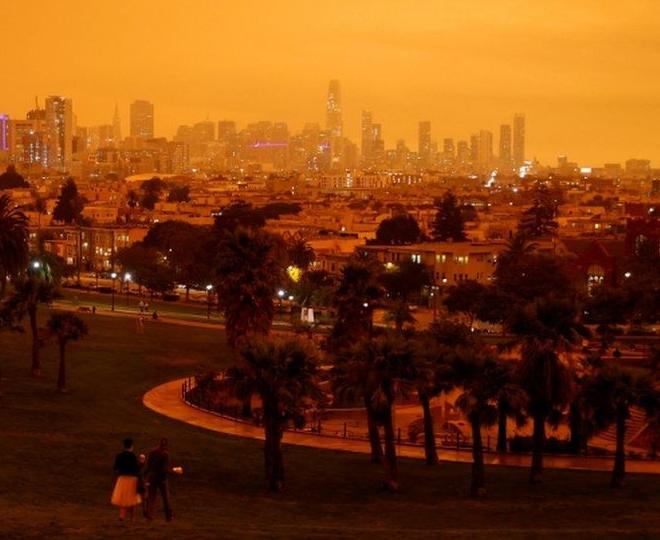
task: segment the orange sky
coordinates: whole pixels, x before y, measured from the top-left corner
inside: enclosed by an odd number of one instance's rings
[[[660,166],[660,0],[559,0],[330,0],[323,2],[288,0],[255,1],[185,0],[94,0],[22,1],[2,0],[3,82],[0,92],[0,111],[21,117],[32,106],[35,95],[60,94],[72,96],[79,125],[110,123],[115,102],[119,103],[125,134],[128,126],[128,103],[139,97],[155,102],[157,134],[171,137],[179,124],[206,119],[235,119],[240,124],[263,119],[284,120],[296,131],[307,121],[323,121],[328,79],[341,79],[346,132],[357,141],[361,109],[373,110],[376,120],[381,121],[388,147],[403,137],[416,150],[416,123],[422,118],[432,120],[434,138],[466,138],[481,127],[495,131],[518,110],[527,113],[529,155],[553,163],[560,152],[587,164],[645,156]]]

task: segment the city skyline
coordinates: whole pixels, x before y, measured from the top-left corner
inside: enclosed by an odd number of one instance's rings
[[[306,122],[325,124],[328,79],[340,80],[345,135],[352,140],[359,140],[361,110],[373,111],[382,125],[386,147],[393,147],[400,138],[415,147],[418,121],[431,121],[435,141],[450,137],[462,140],[481,128],[496,132],[501,121],[520,110],[535,121],[527,139],[528,156],[551,164],[563,153],[582,163],[600,163],[636,157],[658,161],[660,153],[653,130],[659,119],[658,82],[653,74],[658,61],[650,42],[655,34],[658,7],[645,1],[632,7],[600,2],[596,10],[555,1],[552,8],[563,17],[546,17],[547,9],[510,2],[494,6],[483,3],[476,9],[422,2],[413,10],[402,10],[399,2],[389,2],[377,10],[368,2],[352,9],[340,4],[313,10],[295,1],[277,9],[253,2],[238,6],[199,5],[192,11],[176,6],[156,11],[116,1],[105,23],[92,17],[84,3],[68,1],[69,10],[47,6],[11,6],[6,10],[7,40],[19,42],[25,38],[15,34],[26,19],[32,22],[30,50],[49,50],[53,54],[25,56],[21,49],[10,56],[5,70],[13,89],[5,94],[0,110],[18,118],[28,109],[34,95],[64,94],[74,100],[79,125],[110,124],[115,103],[119,103],[122,120],[127,125],[129,103],[139,98],[153,102],[157,108],[156,135],[172,138],[178,125],[207,119],[232,119],[240,125],[261,120],[286,121],[292,131],[300,131]],[[78,28],[86,47],[73,49],[67,39],[53,43],[53,30],[65,11],[68,26]],[[148,21],[153,35],[136,46],[134,39],[144,21]],[[235,32],[247,20],[252,21],[249,41]],[[268,24],[252,18],[255,6],[267,13]],[[183,38],[170,43],[158,38],[173,32]],[[100,38],[112,26],[112,44]],[[506,7],[517,8],[514,17]]]

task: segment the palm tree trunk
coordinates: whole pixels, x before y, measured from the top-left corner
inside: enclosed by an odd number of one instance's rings
[[[507,452],[508,448],[507,441],[507,415],[503,406],[498,409],[498,431],[496,451],[500,452]]]
[[[625,414],[618,411],[616,421],[616,449],[613,472],[611,482],[611,487],[622,487],[624,482],[625,474],[625,433],[626,429],[625,420]]]
[[[371,463],[382,463],[383,452],[380,440],[380,436],[377,422],[368,397],[365,396],[364,400],[367,418],[368,430],[371,452]]]
[[[277,492],[281,491],[284,475],[283,460],[281,450],[281,444],[282,430],[276,415],[272,411],[265,412],[265,441],[264,452],[267,483],[268,491]]]
[[[472,446],[473,462],[472,466],[471,493],[472,497],[480,497],[485,495],[485,473],[483,457],[483,445],[482,441],[480,420],[477,414],[473,414],[470,420],[471,425],[473,442]]]
[[[530,475],[530,483],[534,484],[542,482],[543,464],[543,456],[545,441],[545,415],[541,413],[535,413],[533,421],[532,456],[532,459]]]
[[[33,377],[39,377],[41,374],[40,349],[37,320],[37,305],[31,302],[28,306],[28,311],[32,340],[32,360],[31,373]]]
[[[60,338],[59,344],[59,348],[60,358],[58,372],[57,388],[59,392],[64,392],[66,388],[66,375],[65,354],[65,350],[66,342]]]
[[[385,470],[385,487],[388,491],[395,492],[399,490],[398,479],[398,472],[393,417],[393,407],[390,403],[385,413],[383,425],[384,429],[384,436],[385,454],[383,462]]]
[[[6,292],[7,278],[7,274],[4,270],[0,270],[0,298],[4,298]]]
[[[438,461],[432,413],[430,406],[430,400],[428,395],[424,392],[419,392],[419,399],[422,406],[423,412],[424,440],[425,456],[427,465],[436,465]]]
[[[572,402],[569,409],[570,449],[571,453],[575,454],[579,454],[582,447],[582,415],[579,406]]]

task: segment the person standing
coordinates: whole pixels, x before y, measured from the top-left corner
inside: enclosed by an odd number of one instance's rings
[[[140,466],[137,458],[133,450],[133,441],[130,437],[123,440],[123,451],[116,456],[113,469],[118,476],[115,485],[111,498],[111,504],[119,507],[119,519],[123,521],[127,516],[132,521],[134,518],[134,509],[141,501],[141,497],[138,491],[138,481],[140,474]]]
[[[162,438],[158,446],[148,454],[146,465],[145,476],[147,495],[147,508],[146,515],[147,519],[152,520],[154,516],[154,509],[158,493],[162,496],[163,506],[166,520],[170,522],[173,518],[173,512],[170,505],[168,482],[168,477],[172,470],[168,448],[168,439]]]

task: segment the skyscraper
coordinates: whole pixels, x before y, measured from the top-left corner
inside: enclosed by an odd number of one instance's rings
[[[431,163],[431,123],[428,121],[420,121],[418,128],[418,153],[421,167],[429,167]]]
[[[525,115],[521,113],[514,114],[513,125],[513,159],[515,167],[519,167],[525,162]]]
[[[371,158],[373,143],[373,132],[372,113],[369,111],[363,111],[361,117],[361,148],[362,160],[367,163]]]
[[[121,134],[121,120],[117,104],[116,103],[114,112],[113,123],[113,137],[114,146],[118,146],[122,139]]]
[[[487,167],[491,167],[493,160],[493,135],[491,131],[485,130],[481,130],[479,134],[478,153],[478,162],[480,166]]]
[[[341,138],[343,135],[343,130],[342,109],[341,102],[340,85],[338,80],[330,80],[328,94],[326,105],[326,126],[331,138]]]
[[[47,166],[64,169],[71,160],[72,155],[73,135],[73,116],[72,103],[71,99],[60,96],[48,96],[45,102],[45,112],[46,130],[48,141],[48,155]]]
[[[149,139],[154,138],[154,107],[152,103],[144,100],[135,100],[130,106],[130,136],[133,137],[145,139]]]
[[[0,151],[5,151],[5,152],[9,150],[9,116],[5,114],[0,114]]]
[[[502,167],[510,167],[512,156],[512,136],[511,125],[505,124],[500,126],[499,153],[499,159]]]

